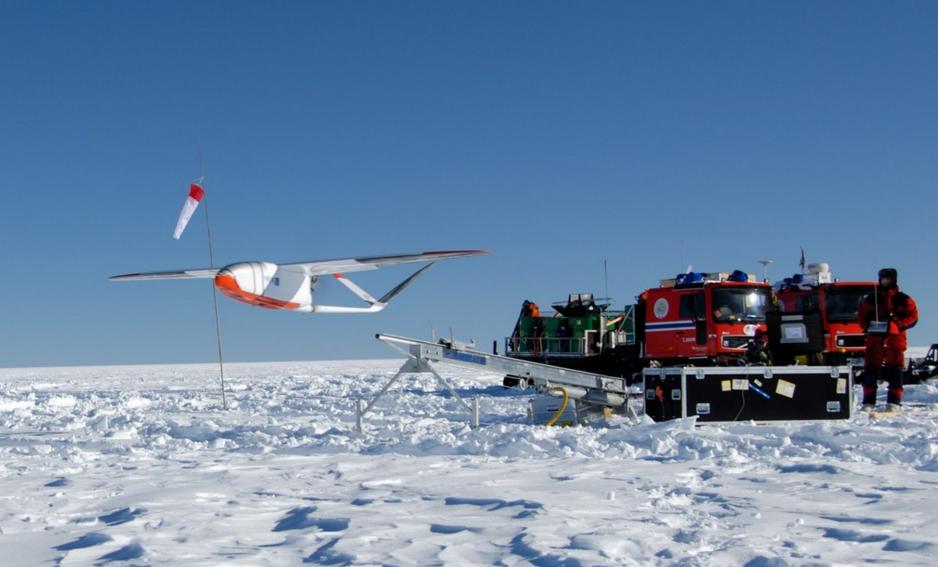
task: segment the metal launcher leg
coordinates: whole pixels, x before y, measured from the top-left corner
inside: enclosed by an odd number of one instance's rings
[[[473,396],[473,405],[467,404],[459,395],[456,390],[449,381],[442,377],[432,366],[429,362],[422,361],[422,365],[435,377],[437,381],[445,387],[450,393],[471,415],[471,425],[474,429],[479,427],[479,401],[478,396]]]
[[[381,389],[375,397],[362,409],[363,401],[360,397],[356,405],[356,428],[359,434],[363,432],[362,422],[364,417],[387,391],[406,373],[411,371],[409,368],[413,361],[409,360],[401,368]]]
[[[468,404],[458,393],[451,383],[438,373],[429,362],[422,355],[420,345],[412,345],[408,351],[401,348],[395,343],[384,341],[391,347],[408,357],[408,359],[395,375],[388,381],[368,404],[363,408],[363,399],[358,399],[356,405],[356,428],[359,434],[363,432],[363,418],[394,384],[405,374],[417,374],[430,373],[442,387],[449,391],[453,398],[468,411],[471,417],[471,425],[474,429],[479,427],[479,400],[478,396],[473,397],[472,405]]]

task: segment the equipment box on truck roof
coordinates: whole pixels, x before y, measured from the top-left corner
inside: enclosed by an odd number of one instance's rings
[[[848,419],[852,414],[853,372],[849,367],[827,366],[754,366],[750,367],[714,367],[648,368],[643,371],[645,413],[656,421],[696,416],[699,422],[708,422]]]

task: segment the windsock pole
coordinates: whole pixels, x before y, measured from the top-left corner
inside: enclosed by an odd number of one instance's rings
[[[224,374],[223,353],[219,314],[217,300],[217,290],[212,280],[212,300],[216,334],[216,340],[218,357],[220,384],[223,407],[224,410],[228,411]],[[210,269],[215,267],[213,252],[213,241],[209,214],[207,200],[205,197],[203,207],[206,221],[207,239]],[[198,152],[199,163],[200,185],[204,182],[201,147]]]
[[[220,321],[217,300],[217,291],[213,281],[211,285],[212,293],[212,300],[214,316],[218,357],[221,393],[223,405],[223,409],[228,409],[224,376],[224,371],[222,341],[220,327]],[[215,268],[213,253],[212,234],[208,209],[207,198],[204,198],[203,208],[205,213],[207,233],[208,248],[210,264],[210,268]]]

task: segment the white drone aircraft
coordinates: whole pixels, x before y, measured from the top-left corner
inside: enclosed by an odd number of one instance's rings
[[[490,253],[485,250],[454,250],[395,255],[352,258],[281,264],[266,262],[237,262],[221,268],[195,269],[119,275],[109,278],[116,281],[213,278],[215,286],[225,295],[233,299],[259,307],[309,313],[373,313],[383,310],[391,300],[438,260]],[[419,262],[429,262],[379,299],[375,298],[344,275],[345,273],[375,270],[392,265]],[[332,276],[366,303],[368,307],[353,307],[318,305],[313,302],[313,290],[321,276]]]

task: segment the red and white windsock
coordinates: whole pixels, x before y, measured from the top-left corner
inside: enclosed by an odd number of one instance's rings
[[[194,183],[190,185],[188,197],[181,211],[174,231],[173,238],[178,240],[182,234],[203,197],[205,192],[200,185]]]

